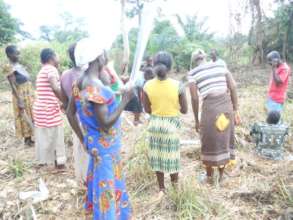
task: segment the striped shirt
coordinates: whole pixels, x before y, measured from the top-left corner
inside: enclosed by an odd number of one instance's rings
[[[228,72],[227,68],[222,64],[217,62],[210,62],[201,65],[195,68],[188,73],[188,78],[189,82],[194,83],[197,85],[200,94],[204,99],[208,95],[212,93],[223,93],[227,91],[227,84],[226,75]]]
[[[50,85],[49,78],[56,77],[59,82],[59,77],[58,70],[54,66],[50,65],[44,65],[41,69],[37,76],[36,85],[36,94],[37,96],[33,107],[33,111],[35,126],[40,127],[54,127],[62,125],[62,119],[60,106],[58,98],[55,95]]]

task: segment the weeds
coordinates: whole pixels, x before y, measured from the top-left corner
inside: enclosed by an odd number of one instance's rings
[[[194,179],[189,178],[183,181],[181,188],[180,186],[179,192],[173,189],[169,191],[169,195],[172,203],[174,204],[176,213],[178,219],[209,219],[216,216],[222,219],[228,219],[225,209],[223,205],[215,201],[211,201],[209,198],[209,192],[205,189],[199,187]]]
[[[133,197],[134,196],[143,191],[147,188],[154,183],[155,178],[154,177],[153,171],[151,169],[149,165],[147,154],[146,133],[145,131],[140,138],[137,141],[134,147],[130,157],[129,160],[127,160],[125,168],[128,171],[124,172],[127,173],[127,179],[132,192]]]
[[[284,202],[286,206],[293,207],[293,188],[290,189],[283,179],[280,179],[277,185],[278,192],[280,196],[282,201]]]
[[[26,171],[26,167],[24,163],[22,163],[24,162],[18,159],[12,159],[9,164],[9,172],[15,177],[13,178],[18,178],[23,176],[24,172]]]

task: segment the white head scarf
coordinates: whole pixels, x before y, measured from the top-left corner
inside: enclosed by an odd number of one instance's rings
[[[82,71],[84,71],[88,69],[89,65],[89,63],[95,60],[96,58],[104,53],[104,47],[100,44],[98,40],[96,40],[88,38],[85,38],[77,42],[74,53],[76,63],[77,67],[80,67]]]
[[[200,57],[206,57],[206,54],[204,50],[200,49],[196,49],[192,54],[191,56],[190,71],[193,67],[193,65],[196,59],[198,59]]]

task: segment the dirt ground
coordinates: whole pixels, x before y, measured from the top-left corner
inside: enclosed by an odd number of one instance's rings
[[[237,165],[226,173],[227,178],[223,185],[208,186],[200,183],[199,179],[202,175],[203,169],[200,160],[200,147],[198,137],[194,130],[193,115],[190,106],[188,115],[182,116],[182,127],[180,134],[184,144],[181,148],[181,158],[182,170],[180,174],[180,185],[178,191],[174,193],[166,176],[168,191],[163,201],[156,201],[157,187],[155,177],[147,165],[145,150],[145,137],[146,121],[143,117],[144,124],[138,127],[134,127],[128,122],[132,120],[132,115],[125,113],[123,117],[123,146],[124,170],[134,212],[134,219],[277,219],[293,207],[293,140],[291,135],[287,139],[285,147],[285,161],[271,161],[263,159],[255,155],[253,142],[249,134],[250,127],[254,122],[264,120],[265,84],[265,77],[245,77],[240,70],[236,78],[240,83],[239,95],[242,119],[242,125],[236,129]],[[14,136],[14,126],[10,92],[1,92],[0,98],[0,219],[34,219],[30,207],[35,211],[36,219],[50,220],[85,219],[82,207],[85,189],[77,185],[74,178],[71,138],[71,131],[66,123],[65,132],[68,158],[67,169],[63,172],[58,172],[50,167],[38,169],[34,157],[34,148],[24,146],[21,140],[17,140]],[[37,190],[38,181],[41,177],[49,190],[49,199],[40,203],[31,205],[30,201],[20,201],[19,192],[24,191]],[[284,121],[289,124],[292,131],[293,119],[293,103],[288,102],[284,115]],[[191,139],[193,144],[185,144]],[[256,74],[263,74],[263,70]]]

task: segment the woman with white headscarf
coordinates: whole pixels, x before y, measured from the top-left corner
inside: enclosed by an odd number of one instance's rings
[[[126,105],[132,97],[133,91],[128,91],[123,94],[121,102],[118,103],[112,90],[101,82],[105,60],[104,51],[102,47],[98,47],[97,42],[91,42],[87,39],[77,42],[75,53],[76,64],[84,71],[81,76],[73,86],[73,92],[67,114],[72,127],[90,156],[87,178],[87,197],[85,206],[87,212],[93,213],[93,219],[126,220],[131,218],[131,209],[123,178],[120,152],[121,146],[121,139],[120,116]],[[75,115],[77,111],[83,129],[80,128]]]

